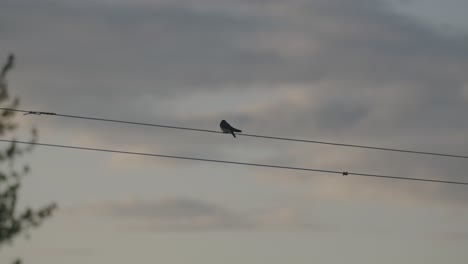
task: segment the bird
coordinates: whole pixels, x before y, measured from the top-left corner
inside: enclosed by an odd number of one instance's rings
[[[220,127],[223,133],[230,133],[232,134],[235,139],[236,137],[236,136],[234,132],[241,133],[242,131],[231,126],[227,121],[223,120],[220,123]]]

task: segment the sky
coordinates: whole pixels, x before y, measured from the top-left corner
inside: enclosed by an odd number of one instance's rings
[[[20,97],[22,109],[216,130],[221,119],[225,119],[246,133],[467,155],[468,107],[468,22],[465,13],[467,2],[459,0],[288,0],[153,0],[0,0],[0,59],[13,51],[17,58],[16,67],[8,76],[9,92]],[[410,264],[465,263],[468,256],[468,191],[464,186],[356,177],[132,156],[126,155],[38,147],[21,161],[31,165],[32,173],[24,179],[19,205],[38,207],[53,201],[59,204],[57,212],[27,239],[22,237],[1,249],[0,263],[8,263],[17,257],[34,264],[85,263],[123,264],[136,261],[170,263],[279,263],[406,263]],[[20,126],[17,137],[27,140],[28,129],[38,127],[40,142],[203,158],[445,180],[466,181],[466,160],[240,137],[72,119],[62,117],[17,115]]]

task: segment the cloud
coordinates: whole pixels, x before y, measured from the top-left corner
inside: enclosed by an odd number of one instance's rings
[[[227,119],[249,133],[462,154],[466,153],[468,121],[464,117],[468,111],[467,92],[468,45],[466,36],[448,36],[414,19],[400,14],[382,1],[366,0],[349,1],[345,0],[239,1],[232,0],[216,1],[119,1],[113,6],[100,1],[87,1],[83,4],[53,1],[36,1],[33,8],[21,2],[0,3],[1,17],[2,43],[18,50],[18,67],[11,79],[25,103],[25,107],[34,106],[54,111],[127,120],[215,129],[220,119]],[[327,148],[302,144],[284,145],[278,142],[252,141],[240,137],[235,144],[221,136],[176,133],[165,130],[145,130],[93,124],[62,119],[49,127],[52,132],[68,130],[70,137],[86,137],[110,146],[192,156],[217,157],[242,161],[260,161],[328,169],[341,169],[404,176],[461,180],[467,168],[465,162],[452,160]],[[444,185],[410,185],[380,181],[360,181],[356,184],[313,180],[309,184],[316,186],[315,192],[345,199],[365,194],[366,199],[389,193],[388,197],[406,197],[402,200],[432,202],[441,200],[456,204],[465,204],[468,198],[464,190]]]
[[[353,201],[359,203],[373,201],[411,207],[426,206],[467,208],[467,198],[465,194],[465,187],[446,184],[442,184],[351,176],[344,177],[340,175],[308,172],[296,172],[284,170],[257,170],[256,175],[260,181],[269,184],[284,186],[295,190],[296,196],[301,196],[307,201]],[[466,167],[462,160],[453,161],[428,157],[424,157],[374,151],[367,151],[343,148],[336,149],[323,146],[311,146],[310,149],[298,148],[288,153],[283,153],[284,157],[291,157],[287,161],[283,157],[264,162],[272,164],[279,163],[307,168],[356,172],[357,173],[371,173],[394,176],[444,180],[467,181],[461,172]]]
[[[463,90],[463,94],[465,98],[465,101],[468,102],[468,82],[466,85],[465,83]]]
[[[443,233],[439,233],[436,237],[436,239],[441,240],[442,240],[454,243],[464,243],[468,242],[468,232],[441,232]]]
[[[95,205],[72,209],[68,209],[64,214],[73,217],[110,217],[131,230],[158,231],[195,231],[218,230],[243,229],[253,230],[270,229],[274,228],[278,229],[314,229],[319,230],[323,227],[315,223],[309,223],[302,217],[300,212],[293,208],[277,208],[256,212],[251,212],[243,213],[221,207],[214,204],[198,200],[183,198],[170,198],[162,200],[152,201],[132,200],[121,202],[114,201]]]

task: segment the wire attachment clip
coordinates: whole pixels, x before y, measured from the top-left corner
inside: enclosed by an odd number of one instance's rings
[[[43,112],[31,111],[23,114],[26,115],[57,115],[56,113],[48,112]]]

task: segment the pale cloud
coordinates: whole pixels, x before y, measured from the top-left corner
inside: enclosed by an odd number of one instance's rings
[[[460,208],[466,208],[466,197],[464,193],[465,187],[441,184],[352,176],[343,176],[339,174],[332,174],[316,172],[307,172],[284,170],[268,170],[256,170],[255,174],[257,179],[265,184],[282,186],[286,189],[294,190],[292,196],[301,197],[307,201],[351,201],[359,203],[373,201],[407,207],[432,206],[440,206]],[[360,173],[372,173],[384,175],[430,179],[466,181],[460,172],[465,165],[462,161],[450,163],[455,167],[447,168],[442,165],[451,161],[435,161],[430,157],[413,157],[405,155],[381,153],[377,151],[368,152],[360,150],[344,148],[333,148],[317,145],[310,145],[309,149],[300,146],[283,153],[283,158],[267,160],[263,163],[283,165],[285,157],[290,157],[286,165],[305,168],[355,172]]]
[[[70,137],[66,139],[68,145],[115,151],[120,151],[138,153],[134,154],[109,152],[103,156],[103,164],[109,169],[113,171],[126,170],[130,170],[138,168],[144,168],[150,166],[156,166],[160,167],[173,168],[178,164],[175,160],[164,158],[141,155],[139,154],[168,154],[164,151],[167,146],[151,140],[148,136],[148,143],[140,143],[127,140],[123,141],[121,137],[117,136],[109,137],[104,135],[109,132],[104,130],[89,128],[91,129],[81,129],[72,133]]]
[[[468,53],[465,37],[444,35],[418,21],[395,13],[391,7],[380,1],[362,0],[350,2],[345,0],[287,1],[188,1],[145,1],[131,2],[86,1],[85,5],[73,2],[37,1],[32,8],[12,3],[0,4],[6,23],[1,23],[11,32],[1,36],[7,46],[18,49],[19,65],[11,81],[18,83],[18,92],[27,103],[71,114],[85,114],[140,122],[159,123],[216,130],[220,119],[228,119],[248,133],[435,151],[464,154],[467,147],[465,137],[468,124],[464,118],[467,108],[466,72]],[[356,152],[299,144],[283,145],[269,141],[256,141],[258,145],[239,137],[235,144],[218,135],[205,136],[161,129],[143,130],[139,127],[123,128],[61,119],[56,127],[78,136],[77,143],[107,146],[111,148],[148,151],[190,156],[216,157],[244,161],[270,161],[286,165],[313,166],[328,169],[342,169],[406,176],[462,180],[460,172],[466,171],[466,165],[462,162],[401,156],[372,152]],[[420,192],[422,199],[445,197],[449,202],[464,203],[468,197],[460,191],[446,185]],[[348,197],[354,195],[335,182],[324,182],[324,196]],[[381,181],[368,186],[365,197],[377,196],[389,190],[388,183]],[[141,159],[114,155],[109,160],[110,166],[117,166],[124,161],[134,160],[137,167]],[[415,188],[407,199],[418,199],[419,192]],[[400,198],[411,192],[402,187]]]
[[[462,91],[466,102],[468,103],[468,83],[466,84],[465,84]]]
[[[444,232],[436,235],[435,238],[435,239],[442,240],[447,242],[456,243],[468,243],[468,232],[458,231],[459,232],[453,231],[451,232]]]
[[[87,206],[73,209],[66,209],[62,213],[63,216],[72,218],[89,219],[97,218],[106,219],[109,217],[113,218],[115,223],[119,226],[123,225],[130,230],[153,231],[195,231],[241,229],[250,229],[254,230],[269,229],[315,229],[316,231],[325,230],[323,225],[308,221],[303,216],[301,212],[296,208],[282,207],[253,212],[241,212],[224,208],[212,203],[197,200],[182,198],[168,198],[156,201],[147,201],[136,199],[121,201],[115,201]]]
[[[70,114],[216,130],[221,119],[226,119],[247,133],[460,154],[467,154],[468,106],[468,48],[466,36],[445,34],[426,24],[398,13],[382,0],[250,0],[90,0],[78,1],[64,0],[0,1],[0,55],[15,52],[19,63],[8,79],[13,93],[22,97],[21,108]],[[40,147],[33,155],[34,168],[43,175],[24,189],[30,201],[56,199],[59,203],[78,207],[59,211],[56,217],[63,220],[64,239],[57,239],[60,248],[76,239],[70,235],[77,229],[84,242],[75,248],[87,248],[91,236],[96,248],[108,245],[108,254],[125,262],[129,252],[115,255],[114,238],[128,239],[128,233],[198,231],[287,230],[335,232],[340,226],[344,229],[328,246],[343,240],[342,249],[354,256],[363,241],[374,247],[374,235],[379,242],[397,238],[384,252],[404,240],[429,248],[427,237],[462,245],[466,240],[461,217],[450,215],[448,211],[464,212],[468,201],[466,188],[458,186],[299,172],[208,164],[195,167],[191,162],[122,155],[105,154],[73,160]],[[467,161],[240,137],[105,123],[54,117],[20,118],[27,125],[38,124],[41,141],[153,153],[400,176],[466,181]],[[446,253],[455,258],[451,246],[433,254]],[[118,200],[123,194],[147,199]],[[296,244],[284,249],[297,256]],[[396,231],[379,236],[381,227]],[[412,240],[418,232],[413,229],[419,229],[424,240]],[[165,194],[177,197],[159,200]],[[350,248],[348,241],[358,241]],[[153,177],[166,174],[172,177]],[[132,249],[140,249],[130,242]]]
[[[172,159],[135,155],[113,153],[109,155],[106,159],[106,163],[109,169],[116,171],[125,170],[129,171],[133,169],[149,167],[149,166],[161,168],[162,167],[171,168],[175,168],[178,164],[178,162]],[[158,154],[163,152],[154,147],[149,148],[148,146],[137,146],[133,145],[125,148],[125,151],[140,153],[153,154]]]

